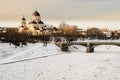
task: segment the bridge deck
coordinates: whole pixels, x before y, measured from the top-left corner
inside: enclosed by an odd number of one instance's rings
[[[61,48],[63,51],[67,51],[69,46],[72,45],[81,45],[86,47],[86,52],[89,53],[94,52],[94,48],[99,45],[115,45],[120,47],[120,41],[82,41],[78,42],[79,41],[75,42],[70,42],[72,43],[65,42],[61,42]]]
[[[77,44],[88,44],[86,43],[95,44],[116,44],[120,45],[120,41],[82,41],[78,42],[70,42],[72,43],[63,42],[63,44],[72,44],[70,45]]]

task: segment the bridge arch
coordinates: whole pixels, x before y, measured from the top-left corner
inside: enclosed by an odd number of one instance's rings
[[[120,45],[118,44],[95,44],[91,46],[94,48],[95,48],[102,45],[109,46],[113,46],[111,45],[115,46],[120,47]]]
[[[74,52],[74,51],[79,52],[77,51],[82,52],[86,52],[86,46],[85,45],[81,45],[75,44],[76,45],[73,44],[68,46],[68,50]]]
[[[119,53],[120,51],[120,46],[116,45],[99,45],[97,46],[94,47],[95,54],[96,52],[99,53]]]
[[[61,50],[64,51],[70,51],[68,50],[70,46],[75,45],[79,45],[85,47],[87,46],[85,42],[85,44],[73,43],[62,43],[62,45]]]

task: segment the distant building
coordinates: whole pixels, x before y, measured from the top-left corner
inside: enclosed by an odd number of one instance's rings
[[[101,32],[107,37],[111,37],[111,31],[109,29],[105,28],[101,29]]]
[[[35,11],[32,15],[31,21],[30,21],[27,26],[26,21],[26,20],[23,15],[23,19],[22,17],[21,22],[19,29],[19,32],[23,32],[23,31],[31,33],[33,35],[42,35],[44,31],[45,33],[48,32],[47,29],[46,25],[44,23],[41,19],[41,17],[38,11]]]
[[[4,27],[0,27],[0,33],[5,33],[6,32],[6,28]]]
[[[80,36],[86,36],[86,31],[83,29],[77,29],[77,34]]]

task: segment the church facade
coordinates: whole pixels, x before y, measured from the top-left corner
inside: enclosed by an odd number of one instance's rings
[[[41,17],[38,11],[35,11],[32,15],[32,17],[29,23],[27,25],[26,20],[23,15],[23,19],[22,17],[21,22],[19,28],[19,32],[28,32],[32,34],[33,35],[42,35],[44,31],[44,33],[48,32],[47,33],[50,31],[47,31],[47,28],[43,21],[42,22]]]

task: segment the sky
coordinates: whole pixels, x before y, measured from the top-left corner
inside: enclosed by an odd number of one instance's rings
[[[110,25],[113,29],[113,25],[115,25],[118,29],[120,25],[120,0],[0,0],[0,25],[7,24],[6,22],[10,23],[8,25],[12,22],[16,22],[17,24],[15,25],[18,25],[21,18],[24,15],[28,22],[31,20],[31,16],[34,11],[37,10],[40,14],[42,19],[45,23],[52,24],[56,26],[58,24],[62,21],[65,21],[69,23],[70,24],[78,25],[83,26],[82,24],[83,24],[87,26],[95,26],[96,24],[100,26],[107,26]],[[106,22],[106,25],[105,24]]]

